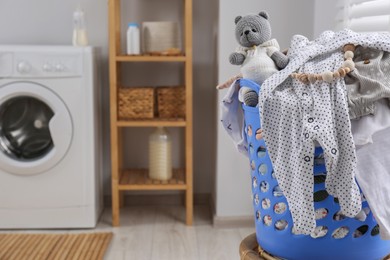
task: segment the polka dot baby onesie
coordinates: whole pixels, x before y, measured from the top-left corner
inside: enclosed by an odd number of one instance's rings
[[[316,40],[310,43],[304,36],[294,36],[289,50],[290,62],[287,68],[275,74],[263,83],[259,98],[260,112],[265,139],[279,184],[288,201],[296,232],[303,234],[311,234],[316,227],[313,197],[313,166],[315,143],[318,142],[324,150],[325,161],[327,169],[326,188],[328,193],[339,199],[341,209],[346,216],[353,217],[361,211],[361,201],[359,189],[355,181],[356,157],[348,112],[347,94],[344,79],[336,79],[330,83],[319,81],[307,85],[289,77],[292,72],[309,73],[319,73],[336,70],[341,67],[343,60],[342,47],[346,44],[351,43],[369,46],[385,50],[390,48],[390,38],[388,34],[376,34],[366,35],[358,34],[348,30],[337,33],[327,31]]]
[[[284,146],[283,153],[278,153],[279,158],[286,163],[277,163],[273,165],[277,175],[279,184],[289,200],[289,204],[296,230],[304,234],[310,234],[315,226],[314,210],[313,193],[313,166],[315,142],[319,143],[324,150],[324,154],[327,170],[326,186],[328,193],[338,198],[345,215],[353,217],[361,210],[360,192],[355,182],[353,172],[356,167],[356,159],[348,114],[348,110],[346,106],[346,92],[340,80],[333,83],[320,82],[310,85],[304,85],[292,78],[289,88],[285,88],[280,94],[276,95],[269,100],[268,116],[263,119],[263,127],[265,133],[272,132],[280,131],[275,141],[272,136],[267,145],[272,145],[278,141]],[[307,63],[298,71],[304,73],[320,73],[324,69],[333,70],[337,69],[343,61],[343,57],[337,53],[328,59],[320,56]],[[273,120],[279,117],[278,114],[283,114],[287,117],[281,122]],[[282,109],[275,109],[280,102],[284,104]],[[271,154],[276,149],[268,148]],[[281,130],[280,125],[285,125]],[[291,107],[296,108],[291,111]]]

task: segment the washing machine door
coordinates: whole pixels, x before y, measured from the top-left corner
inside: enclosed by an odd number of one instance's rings
[[[0,87],[0,168],[6,172],[21,175],[27,175],[43,173],[59,163],[65,156],[71,144],[73,130],[71,116],[63,101],[51,90],[41,85],[31,82],[14,82]]]

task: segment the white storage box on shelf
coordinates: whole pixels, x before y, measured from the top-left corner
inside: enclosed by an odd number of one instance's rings
[[[179,25],[177,22],[143,22],[142,26],[143,48],[143,52],[148,54],[149,53],[154,54],[152,53],[166,52],[173,49],[180,51],[181,47],[181,38],[180,34]]]

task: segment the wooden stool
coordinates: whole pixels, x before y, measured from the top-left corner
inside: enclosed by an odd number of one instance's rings
[[[241,260],[279,260],[279,258],[272,257],[272,256],[267,253],[258,245],[255,232],[241,241],[239,249],[240,257]]]
[[[241,241],[239,249],[240,257],[241,260],[281,260],[278,258],[276,258],[272,256],[267,253],[258,245],[256,235],[257,234],[253,233]],[[382,260],[390,260],[390,255],[388,255]]]

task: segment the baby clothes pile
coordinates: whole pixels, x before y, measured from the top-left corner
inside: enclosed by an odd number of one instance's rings
[[[359,34],[346,29],[336,33],[329,31],[323,33],[318,39],[311,41],[302,36],[293,36],[288,53],[290,61],[286,68],[274,74],[263,83],[259,95],[260,118],[264,137],[279,185],[287,199],[294,223],[294,231],[298,234],[312,234],[316,227],[313,194],[314,179],[313,174],[314,148],[319,144],[323,149],[327,171],[326,182],[327,192],[339,200],[342,214],[351,217],[364,214],[361,208],[361,197],[355,178],[363,192],[379,225],[382,238],[390,240],[390,152],[390,110],[389,106],[390,90],[390,35],[381,33]],[[222,106],[222,123],[241,151],[247,152],[247,144],[242,130],[243,124],[242,112],[237,99],[237,84],[233,83],[229,90]],[[321,74],[325,71],[335,71],[342,66],[344,59],[342,49],[345,44],[353,44],[358,46],[354,53],[355,69],[344,78],[338,78],[329,83],[322,80],[307,84],[289,76],[293,73]]]

